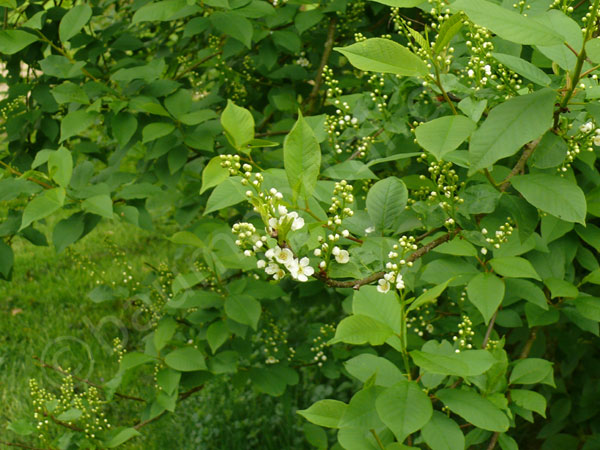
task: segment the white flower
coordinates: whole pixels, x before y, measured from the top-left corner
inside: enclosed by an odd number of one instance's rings
[[[483,68],[485,73],[486,73],[487,76],[491,75],[491,69],[490,65],[485,65]]]
[[[469,69],[467,73],[470,78],[474,77],[474,71],[471,69]]]
[[[600,146],[600,135],[595,135],[593,138],[593,142],[595,146]]]
[[[265,268],[266,264],[266,261],[261,259],[257,261],[257,266],[260,270],[261,269]]]
[[[257,240],[254,245],[257,248],[261,248],[263,246],[263,242],[261,240]]]
[[[287,208],[283,205],[279,205],[278,208],[278,212],[280,216],[286,215],[288,212]]]
[[[265,268],[265,272],[270,275],[273,275],[274,280],[279,280],[285,276],[285,274],[284,270],[280,268],[278,264],[272,262]]]
[[[385,274],[384,275],[384,279],[387,281],[391,283],[393,283],[395,279],[395,274],[394,272],[390,272]]]
[[[375,227],[374,226],[370,226],[372,227],[369,227],[364,230],[365,232],[365,234],[369,234],[375,231]]]
[[[342,236],[346,238],[350,235],[349,231],[345,229],[345,230],[342,231]]]
[[[485,235],[489,232],[488,231],[486,228],[483,228],[481,231],[482,234]]]
[[[335,254],[335,257],[336,261],[340,264],[345,264],[349,262],[349,252],[346,250],[340,250],[336,256]]]
[[[483,255],[486,255],[488,252],[487,248],[483,247],[482,247],[480,251]]]
[[[588,133],[593,129],[593,125],[592,122],[587,122],[579,127],[579,130],[583,133]]]
[[[405,285],[401,274],[398,274],[396,278],[396,289],[400,290],[405,288]]]
[[[294,231],[296,231],[302,229],[304,226],[304,219],[300,217],[297,218],[296,217],[292,223],[291,229]]]
[[[271,229],[276,229],[277,227],[277,219],[273,217],[272,217],[268,220],[268,224]]]
[[[270,260],[271,260],[277,255],[281,252],[281,248],[277,246],[273,247],[275,248],[268,249],[265,253],[265,256]]]
[[[390,289],[390,284],[387,280],[383,279],[379,279],[378,282],[377,290],[382,293],[387,293]]]
[[[340,251],[340,248],[338,246],[334,246],[332,250],[332,254],[335,256],[339,255]]]
[[[244,255],[248,257],[252,256],[252,251],[250,250],[245,250],[244,253]]]
[[[280,263],[286,265],[286,266],[292,262],[294,258],[291,250],[287,248],[283,248],[285,249],[280,249],[280,251],[275,253],[275,259]]]
[[[321,249],[317,248],[316,248],[313,253],[314,253],[314,256],[318,256],[317,257],[321,255]]]
[[[314,273],[314,269],[309,265],[310,261],[307,257],[304,257],[298,261],[299,260],[294,260],[288,267],[292,277],[302,282],[308,281],[308,276],[310,276]]]

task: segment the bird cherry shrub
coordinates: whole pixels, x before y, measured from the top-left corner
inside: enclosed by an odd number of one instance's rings
[[[114,342],[116,372],[108,382],[78,377],[71,369],[39,361],[42,366],[65,377],[58,388],[32,379],[32,417],[14,419],[2,432],[2,444],[64,449],[151,445],[152,436],[141,437],[145,426],[185,407],[185,401],[217,376],[277,398],[297,384],[327,383],[322,396],[295,406],[305,422],[306,446],[355,450],[540,448],[545,449],[600,449],[599,321],[600,177],[596,162],[600,138],[598,1],[386,0],[194,0],[62,2],[5,0],[0,45],[6,90],[2,95],[0,274],[10,280],[15,238],[63,250],[93,230],[99,220],[122,220],[149,229],[160,223],[177,229],[167,237],[177,248],[177,264],[158,268],[145,281],[98,286],[88,295],[95,302],[133,303],[150,326],[136,340]],[[139,417],[127,419],[118,413],[122,401],[139,405]],[[52,216],[49,237],[38,226]]]

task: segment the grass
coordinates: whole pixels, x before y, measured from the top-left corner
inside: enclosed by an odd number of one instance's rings
[[[53,247],[35,247],[27,241],[14,241],[15,265],[13,280],[9,282],[0,281],[0,403],[4,406],[0,413],[0,440],[33,444],[5,429],[9,422],[23,418],[32,419],[32,407],[29,392],[29,379],[36,379],[41,386],[56,389],[60,375],[39,365],[34,356],[43,359],[46,363],[71,368],[75,374],[100,383],[113,377],[118,367],[111,341],[128,333],[129,342],[136,342],[144,333],[134,334],[131,311],[125,302],[94,303],[86,296],[98,281],[118,286],[123,284],[123,270],[135,280],[141,280],[149,271],[146,263],[156,267],[162,262],[172,261],[174,247],[157,235],[126,224],[105,222],[66,252],[57,255]],[[311,393],[299,386],[279,398],[257,395],[247,386],[235,386],[228,380],[218,377],[199,394],[178,407],[176,412],[144,428],[144,436],[131,441],[124,448],[133,449],[253,449],[309,448],[302,434],[302,420],[295,413],[295,404],[306,406],[316,399],[308,399]],[[139,414],[139,403],[121,400],[112,411],[118,418],[114,424],[131,425]]]

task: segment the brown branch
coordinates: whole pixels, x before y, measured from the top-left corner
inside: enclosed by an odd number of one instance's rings
[[[43,361],[37,356],[33,356],[33,359],[38,360],[40,367],[51,369],[65,376],[71,375],[75,380],[79,381],[104,391],[104,387],[87,379],[80,378],[75,375],[71,374],[60,367],[56,367],[48,364]],[[120,392],[115,392],[114,395],[120,398],[132,400],[140,402],[147,402],[142,398],[119,393]]]
[[[533,327],[530,332],[530,336],[523,349],[519,357],[520,359],[524,359],[527,358],[531,350],[532,346],[535,341],[537,337],[537,327]]]
[[[500,185],[499,189],[502,193],[507,190],[510,184],[510,179],[523,171],[526,163],[540,143],[540,139],[536,139],[528,143],[520,158],[513,168],[509,174]]]
[[[486,349],[488,343],[497,317],[498,312],[497,308],[491,319],[486,332],[482,345],[482,349]]]
[[[14,442],[12,442],[0,441],[0,444],[4,445],[9,446],[27,449],[32,450],[51,450],[53,449],[49,449],[34,447]]]
[[[221,51],[214,53],[203,58],[190,66],[178,75],[175,76],[174,79],[177,80],[181,78],[189,72],[194,70],[201,65],[206,62],[222,53],[222,51]]]
[[[325,41],[323,54],[318,68],[312,91],[307,99],[307,107],[306,114],[309,115],[314,109],[318,96],[319,91],[323,80],[323,70],[329,59],[333,46],[337,19],[334,16],[330,21],[326,41]]]
[[[179,394],[180,398],[180,401],[188,398],[195,393],[198,392],[204,388],[204,385],[199,385],[201,386],[198,386],[189,390]]]
[[[2,165],[3,166],[13,174],[19,177],[23,176],[23,174],[8,164],[2,161],[0,161],[0,165]],[[43,182],[32,177],[28,177],[27,180],[31,181],[45,188],[46,189],[53,189],[53,186],[50,185]]]
[[[356,280],[340,281],[329,278],[325,272],[318,272],[312,276],[322,281],[329,286],[340,288],[352,288],[358,290],[362,286],[366,285],[383,278],[386,272],[382,271],[379,271],[368,276],[362,279]],[[413,262],[420,258],[436,247],[446,242],[456,235],[460,231],[460,227],[452,231],[451,231],[418,249],[407,258],[406,257],[406,262]]]
[[[487,448],[487,450],[493,450],[495,447],[499,437],[500,432],[495,432],[493,435]]]
[[[153,422],[158,420],[167,413],[167,409],[161,412],[161,413],[154,417],[150,419],[140,422],[133,427],[136,431],[143,427]]]
[[[44,412],[44,416],[48,417],[56,424],[69,429],[73,430],[74,431],[81,432],[85,431],[83,429],[75,425],[62,421],[58,419],[52,415]]]
[[[268,132],[258,133],[254,136],[257,138],[273,136],[282,135],[288,134],[290,130],[285,130],[283,131],[272,131]]]

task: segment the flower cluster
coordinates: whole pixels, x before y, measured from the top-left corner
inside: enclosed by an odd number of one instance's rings
[[[383,278],[379,279],[377,288],[379,292],[386,293],[394,286],[398,291],[405,288],[404,280],[399,271],[405,266],[410,267],[413,265],[412,261],[406,261],[405,256],[411,252],[417,250],[418,246],[415,242],[415,237],[411,237],[403,236],[398,240],[398,244],[393,244],[393,250],[388,253],[388,261],[385,266],[388,271],[384,274]]]
[[[499,229],[495,231],[494,235],[491,237],[485,237],[486,242],[496,249],[499,249],[501,244],[507,242],[508,238],[511,236],[514,229],[511,223],[511,217],[507,217],[507,222],[499,227]],[[486,228],[482,228],[481,232],[484,236],[488,236],[488,231]],[[480,250],[483,255],[487,255],[487,249],[484,247]]]
[[[346,180],[339,181],[341,182],[336,182],[331,200],[332,202],[328,212],[333,216],[328,219],[328,227],[337,226],[341,225],[343,219],[353,216],[354,212],[349,206],[354,203],[354,197],[352,193],[353,189],[352,185],[348,184]]]
[[[407,318],[407,328],[412,329],[419,337],[423,337],[425,332],[430,334],[434,332],[435,328],[430,322],[435,316],[431,309],[429,305],[424,305],[415,309],[415,313],[419,316],[411,316]]]
[[[233,234],[237,236],[235,244],[243,250],[245,256],[251,256],[263,247],[267,239],[267,236],[261,236],[258,234],[254,225],[246,222],[241,222],[233,225],[232,230]]]
[[[463,349],[471,349],[472,345],[471,341],[475,333],[472,328],[472,321],[467,315],[463,315],[461,323],[459,323],[458,328],[458,336],[453,336],[453,341],[458,343],[458,347],[454,352],[458,353]]]
[[[327,357],[324,350],[328,347],[327,343],[330,338],[334,335],[335,331],[335,326],[331,324],[325,324],[319,328],[320,335],[313,339],[313,345],[309,350],[314,353],[313,361],[317,364],[318,367],[322,367],[324,362],[327,360]]]
[[[262,259],[258,260],[257,265],[258,269],[264,269],[268,275],[272,275],[275,280],[281,279],[286,275],[285,269],[290,273],[293,279],[302,282],[306,282],[310,276],[314,274],[314,268],[309,265],[310,261],[308,257],[296,258],[293,253],[289,248],[282,248],[276,245],[274,248],[268,249],[265,253],[266,261]]]

